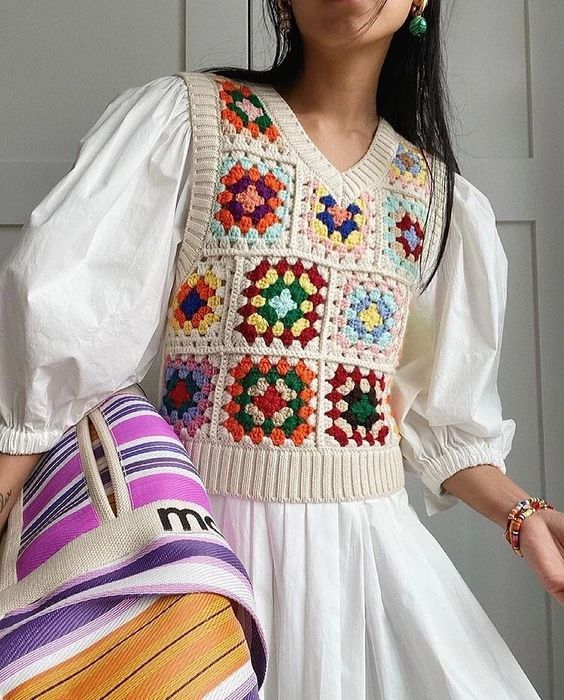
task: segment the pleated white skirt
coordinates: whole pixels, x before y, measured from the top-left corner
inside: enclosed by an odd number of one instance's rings
[[[227,496],[210,495],[212,511],[218,525],[252,577],[259,615],[265,628],[269,650],[267,674],[260,697],[266,700],[515,700],[539,700],[539,696],[513,654],[442,547],[422,523],[403,488],[392,495],[365,501],[314,504],[265,502]]]

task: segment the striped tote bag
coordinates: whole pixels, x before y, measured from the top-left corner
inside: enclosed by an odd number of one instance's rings
[[[0,547],[0,693],[6,700],[78,698],[87,700],[135,698],[139,699],[258,698],[267,663],[265,637],[256,612],[252,586],[245,569],[214,522],[205,488],[178,437],[136,384],[109,396],[66,432],[50,450],[42,455],[11,514]]]

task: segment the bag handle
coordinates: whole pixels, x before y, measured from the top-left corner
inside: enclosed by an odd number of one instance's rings
[[[88,412],[77,424],[77,441],[85,477],[92,501],[103,521],[113,520],[118,516],[132,510],[131,498],[114,437],[108,424],[100,409],[96,407]],[[88,422],[89,420],[93,423],[105,455],[113,490],[116,508],[115,514],[106,495],[94,453]]]

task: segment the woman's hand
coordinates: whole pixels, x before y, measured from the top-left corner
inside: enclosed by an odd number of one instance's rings
[[[560,604],[564,605],[564,513],[550,509],[542,509],[527,517],[521,525],[520,540],[522,552],[541,584]],[[509,512],[519,500],[531,495],[493,465],[478,465],[471,468],[462,469],[443,482],[445,490],[452,493],[477,511],[491,520],[505,530]]]
[[[560,604],[564,606],[564,512],[548,509],[541,509],[528,517],[522,522],[520,532],[520,548],[523,555],[530,565],[541,584]]]

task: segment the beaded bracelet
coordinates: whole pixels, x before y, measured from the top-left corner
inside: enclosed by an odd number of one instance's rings
[[[516,504],[508,514],[507,525],[504,536],[511,546],[516,555],[523,557],[520,547],[520,529],[523,521],[538,510],[543,509],[555,509],[554,505],[544,500],[543,498],[530,497],[521,500]]]

